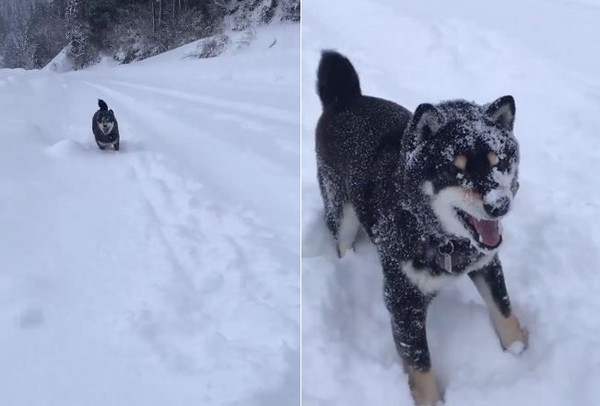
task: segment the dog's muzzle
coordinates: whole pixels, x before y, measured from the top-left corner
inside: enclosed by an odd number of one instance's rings
[[[511,200],[507,197],[502,197],[494,202],[493,204],[484,203],[483,207],[486,213],[490,216],[494,218],[501,217],[505,215],[509,211]]]

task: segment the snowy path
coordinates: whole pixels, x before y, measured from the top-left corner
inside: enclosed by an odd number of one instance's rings
[[[316,182],[313,133],[321,107],[314,90],[315,74],[321,48],[334,48],[348,55],[357,67],[365,93],[393,99],[413,110],[421,102],[457,98],[487,102],[505,94],[514,94],[517,104],[516,134],[522,146],[521,186],[513,211],[505,223],[505,245],[501,254],[514,307],[530,333],[530,347],[519,359],[501,351],[482,302],[467,277],[440,294],[429,311],[428,328],[434,368],[445,394],[446,405],[570,405],[597,404],[600,396],[600,322],[597,316],[600,312],[600,237],[596,230],[600,211],[597,174],[600,167],[600,80],[598,55],[589,52],[589,45],[600,37],[600,30],[589,20],[600,13],[600,8],[591,2],[535,1],[504,3],[493,10],[472,1],[462,0],[444,7],[438,2],[353,1],[352,5],[336,0],[324,4],[315,0],[303,1],[303,387],[304,405],[412,405],[410,395],[391,337],[388,315],[381,298],[382,278],[374,247],[367,241],[358,244],[357,252],[339,262],[322,220],[322,206]]]
[[[76,73],[61,74],[0,70],[0,108],[4,113],[3,148],[0,154],[0,225],[2,229],[0,291],[0,362],[4,365],[0,381],[0,403],[10,405],[265,405],[298,404],[299,332],[299,147],[298,130],[299,30],[297,26],[269,27],[260,33],[255,45],[234,55],[203,61],[182,61],[169,54],[126,67],[99,67]],[[97,98],[104,99],[117,116],[123,141],[120,153],[97,150],[89,129]],[[281,48],[266,48],[276,35]]]

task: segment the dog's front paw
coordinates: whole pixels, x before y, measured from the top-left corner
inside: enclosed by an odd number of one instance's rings
[[[514,355],[521,355],[528,345],[528,333],[526,329],[522,328],[517,318],[513,314],[511,316],[505,319],[500,323],[501,327],[498,331],[503,348],[507,351]]]
[[[506,351],[516,356],[517,356],[521,355],[524,351],[526,347],[526,344],[522,341],[515,341],[506,348]]]
[[[350,249],[351,251],[356,252],[355,244],[353,242],[349,247],[348,245],[341,242],[337,242],[336,245],[336,251],[339,259],[343,258]]]
[[[336,250],[338,258],[340,259],[344,257],[348,250],[348,248],[345,244],[338,242],[336,245]]]
[[[444,405],[433,374],[431,371],[421,372],[411,369],[408,370],[409,378],[409,386],[416,406],[439,406]]]
[[[444,406],[444,402],[441,400],[439,400],[434,403],[415,403],[415,406]]]

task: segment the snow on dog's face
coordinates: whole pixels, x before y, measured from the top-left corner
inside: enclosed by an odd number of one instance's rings
[[[100,110],[97,119],[96,123],[98,127],[103,134],[107,135],[111,133],[114,127],[115,119],[114,114],[112,110],[106,111]]]
[[[436,106],[425,104],[419,106],[409,126],[409,142],[413,142],[408,164],[414,177],[415,167],[419,168],[422,194],[429,197],[429,202],[445,233],[458,237],[469,238],[475,247],[487,251],[498,248],[502,241],[500,219],[507,214],[518,188],[518,165],[519,157],[518,144],[513,134],[515,111],[514,99],[510,96],[505,96],[489,104],[481,106],[464,101],[445,102]]]

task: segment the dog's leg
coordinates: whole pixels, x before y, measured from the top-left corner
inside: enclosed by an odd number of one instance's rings
[[[416,406],[433,406],[442,405],[441,400],[433,372],[430,370],[423,372],[409,366],[404,363],[404,369],[407,374],[409,379],[409,387]]]
[[[504,349],[516,354],[519,354],[526,348],[528,339],[527,335],[521,327],[519,322],[515,315],[512,313],[510,301],[505,284],[502,268],[499,258],[496,256],[490,264],[480,270],[474,271],[469,274],[477,289],[487,306],[496,332]]]
[[[326,223],[329,230],[335,239],[338,253],[338,258],[342,256],[339,248],[338,241],[340,227],[343,215],[344,199],[343,187],[340,177],[331,169],[323,165],[319,167],[317,173],[318,181],[324,205]]]
[[[115,151],[119,151],[120,147],[120,143],[118,140],[114,145],[114,149]]]
[[[361,226],[360,222],[357,216],[356,212],[351,203],[344,203],[340,224],[338,232],[337,245],[337,250],[339,258],[342,258],[349,249],[354,249],[354,244]]]
[[[391,315],[392,331],[397,350],[403,361],[404,368],[408,376],[409,386],[416,405],[421,406],[436,406],[441,398],[432,369],[426,335],[426,320],[427,310],[430,299],[424,295],[402,275],[398,276],[399,270],[395,269],[396,275],[392,276],[394,271],[386,272],[385,289],[385,297],[386,305]]]

